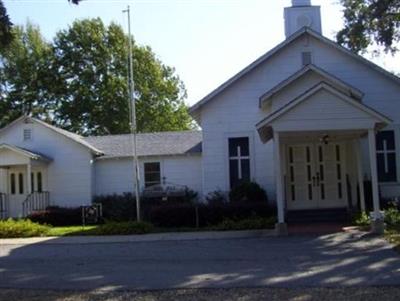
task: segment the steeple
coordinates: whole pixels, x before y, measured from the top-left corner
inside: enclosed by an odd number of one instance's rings
[[[304,27],[308,27],[322,34],[321,21],[321,15],[319,6],[314,6],[311,4],[311,0],[292,0],[292,7],[286,7],[284,11],[285,25],[285,34],[287,38],[299,30]]]

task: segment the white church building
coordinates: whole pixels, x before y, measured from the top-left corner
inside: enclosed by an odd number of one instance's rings
[[[285,40],[228,80],[190,108],[190,113],[203,130],[194,131],[139,134],[137,144],[140,166],[141,190],[152,185],[177,185],[195,190],[202,197],[215,190],[228,191],[239,182],[245,180],[255,181],[266,190],[270,200],[277,203],[278,229],[285,231],[286,214],[291,211],[349,207],[349,199],[360,202],[361,211],[365,209],[363,180],[371,180],[374,212],[378,225],[380,215],[379,198],[400,196],[400,161],[398,157],[400,148],[400,79],[386,70],[340,46],[322,35],[320,7],[312,5],[310,0],[292,0],[292,6],[285,8]],[[4,216],[20,216],[24,214],[23,207],[32,202],[62,206],[77,206],[90,203],[95,195],[130,193],[134,188],[131,140],[129,135],[83,137],[60,129],[33,118],[24,116],[0,130],[0,198]]]

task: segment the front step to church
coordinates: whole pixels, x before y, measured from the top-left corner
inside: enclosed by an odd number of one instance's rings
[[[322,222],[331,223],[343,223],[350,222],[351,218],[347,208],[336,208],[332,209],[324,209],[302,210],[291,210],[286,213],[286,219],[288,223],[324,223]]]

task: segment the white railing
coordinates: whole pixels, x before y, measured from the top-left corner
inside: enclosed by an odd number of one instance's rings
[[[49,192],[45,191],[46,192],[34,192],[28,195],[22,205],[23,209],[23,216],[27,216],[36,211],[41,211],[46,209],[50,205],[50,201]]]
[[[0,193],[0,219],[4,219],[8,218],[9,205],[9,201],[8,194],[4,193]]]

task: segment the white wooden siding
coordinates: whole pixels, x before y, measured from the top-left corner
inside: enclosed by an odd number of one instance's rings
[[[29,161],[29,159],[25,156],[18,154],[14,151],[12,151],[7,149],[4,149],[0,150],[0,165],[4,165],[6,164],[10,165],[27,164]]]
[[[145,162],[160,162],[161,166],[161,180],[164,178],[166,183],[186,186],[201,194],[202,189],[201,168],[201,156],[197,155],[191,156],[174,156],[152,157],[141,158],[139,162],[140,168],[140,175],[141,189],[144,189],[144,169],[143,167]],[[133,191],[134,176],[133,169],[133,163],[132,159],[125,158],[121,159],[115,159],[97,160],[95,164],[96,195],[101,195],[120,194]]]
[[[325,90],[320,90],[284,114],[272,123],[274,129],[286,131],[322,130],[335,130],[358,129],[373,128],[377,120],[364,112],[329,92]]]
[[[29,124],[18,123],[0,135],[0,144],[5,143],[28,149],[45,155],[53,159],[47,166],[47,188],[50,192],[51,200],[54,205],[66,207],[73,207],[91,203],[92,195],[92,155],[88,149],[65,137],[41,125],[35,123]],[[28,141],[23,141],[23,128],[32,128],[32,139]]]
[[[259,97],[266,92],[302,68],[301,53],[305,51],[311,52],[313,64],[365,93],[364,101],[367,105],[391,118],[396,124],[400,124],[400,86],[392,80],[341,52],[310,37],[303,37],[290,44],[264,63],[257,67],[221,93],[201,109],[200,118],[203,131],[203,190],[205,194],[216,189],[228,190],[228,181],[225,171],[226,154],[224,137],[229,133],[253,131],[255,139],[254,144],[254,155],[256,168],[255,180],[264,187],[273,199],[275,193],[273,172],[274,166],[272,151],[272,142],[262,144],[255,130],[255,124],[267,116],[271,112],[259,110]],[[287,98],[290,98],[301,89],[293,88],[293,91],[287,91]],[[304,83],[304,89],[316,79],[309,78],[309,83]],[[400,196],[400,186],[396,186],[395,191]],[[284,97],[281,103],[291,100]],[[364,169],[365,173],[369,174],[369,169]],[[352,125],[350,119],[348,125]]]

